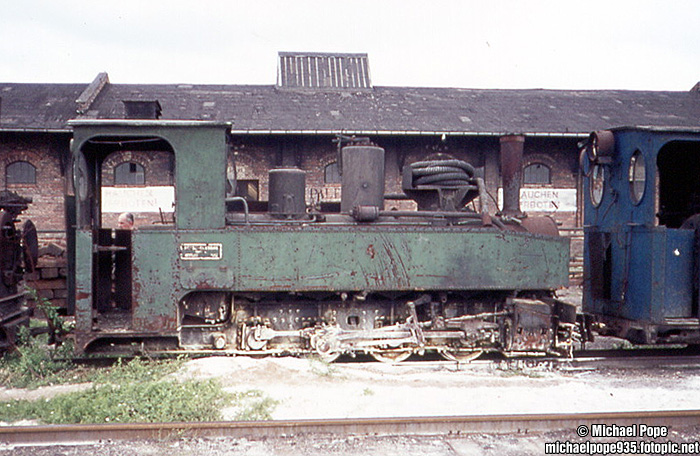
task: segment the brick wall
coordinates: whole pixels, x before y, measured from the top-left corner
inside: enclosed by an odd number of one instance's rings
[[[33,201],[28,210],[21,217],[31,219],[36,226],[42,243],[55,242],[64,242],[65,238],[63,233],[65,228],[64,209],[64,194],[69,143],[69,136],[65,135],[2,133],[0,137],[0,188],[10,190],[26,197],[31,197]],[[36,169],[36,184],[11,184],[6,182],[6,169],[8,165],[17,161],[25,161],[31,163]]]
[[[31,273],[25,274],[25,284],[29,287],[35,289],[38,297],[48,299],[52,305],[62,308],[66,308],[67,292],[66,278],[67,276],[67,267],[65,251],[62,247],[52,243],[41,248],[38,264],[36,270]],[[30,307],[35,307],[36,303],[31,298],[27,302]]]

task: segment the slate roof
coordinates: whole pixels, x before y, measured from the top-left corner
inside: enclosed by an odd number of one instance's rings
[[[0,130],[68,130],[66,124],[68,120],[76,115],[76,101],[85,88],[87,84],[34,84],[0,83]]]
[[[640,91],[597,90],[593,91],[558,90],[500,90],[444,88],[375,87],[369,90],[353,91],[294,90],[267,85],[150,85],[107,83],[81,118],[125,118],[123,100],[158,100],[162,108],[162,119],[227,121],[232,123],[233,133],[333,133],[338,132],[376,134],[451,134],[494,135],[508,133],[559,135],[584,135],[591,131],[626,125],[699,127],[700,123],[700,92]],[[0,83],[0,130],[68,130],[67,120],[78,117],[75,101],[88,84],[34,84]]]

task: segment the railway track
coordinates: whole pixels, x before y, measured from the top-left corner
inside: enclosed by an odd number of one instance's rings
[[[626,426],[634,425],[661,426],[668,428],[686,428],[700,425],[700,410],[681,411],[654,411],[599,413],[467,416],[388,418],[369,418],[265,421],[240,422],[169,423],[31,426],[9,426],[0,428],[0,444],[7,447],[82,444],[110,441],[129,441],[185,437],[192,438],[218,437],[237,438],[270,438],[306,435],[454,435],[506,433],[511,434],[571,430],[572,438],[579,427],[584,426],[588,428],[595,424]]]
[[[453,366],[457,369],[465,369],[469,366],[500,366],[513,369],[540,368],[544,367],[561,370],[593,370],[601,368],[618,369],[665,368],[677,368],[700,369],[700,351],[694,348],[666,349],[652,348],[650,349],[615,350],[586,350],[575,352],[573,358],[551,357],[519,357],[507,358],[497,354],[485,354],[475,360],[465,363],[460,363],[445,360],[436,354],[411,357],[404,361],[394,364],[397,368],[408,367],[425,367],[438,366],[449,367]],[[336,360],[335,364],[378,363],[375,359],[367,355],[358,355],[354,357],[343,356]],[[111,364],[118,358],[84,358],[72,360],[77,363],[92,366],[106,366]],[[121,359],[128,360],[133,357],[127,357]]]
[[[599,349],[575,351],[572,358],[548,356],[527,356],[505,357],[497,353],[487,353],[474,360],[464,363],[457,363],[453,361],[446,361],[436,354],[427,354],[423,356],[414,356],[394,365],[401,367],[411,367],[437,365],[444,366],[455,365],[464,367],[469,365],[482,366],[498,364],[510,366],[515,368],[524,367],[550,366],[554,368],[570,368],[593,369],[598,367],[621,368],[629,368],[685,366],[700,369],[700,350],[694,347],[678,348],[655,348],[615,349]],[[335,363],[377,363],[374,359],[368,356],[359,355],[353,358],[346,356],[339,358]]]

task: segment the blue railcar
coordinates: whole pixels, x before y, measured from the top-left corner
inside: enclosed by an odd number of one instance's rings
[[[585,176],[584,184],[585,216],[583,312],[601,324],[601,332],[644,344],[700,343],[699,305],[700,271],[700,134],[700,128],[621,127],[592,134],[581,154],[581,166]]]

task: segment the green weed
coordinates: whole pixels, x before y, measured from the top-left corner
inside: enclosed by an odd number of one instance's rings
[[[221,419],[221,408],[228,405],[231,399],[214,380],[177,382],[173,380],[164,380],[155,382],[96,385],[87,390],[60,395],[50,399],[31,402],[23,400],[0,403],[0,421],[15,421],[19,419],[34,419],[47,424],[67,424],[121,422],[168,422],[191,421],[209,421]]]
[[[62,344],[66,335],[70,332],[72,328],[59,314],[59,307],[51,303],[47,298],[39,296],[37,290],[31,287],[25,286],[25,290],[30,299],[34,300],[36,309],[45,316],[45,322],[48,327],[48,343],[57,345],[58,346]]]
[[[72,365],[68,360],[72,351],[72,346],[69,342],[57,347],[48,345],[45,334],[38,337],[31,337],[29,328],[21,327],[18,332],[18,343],[14,352],[6,353],[0,360],[0,384],[7,386],[21,388],[35,388],[39,386],[61,383],[65,383],[64,374]]]
[[[175,372],[181,368],[188,359],[186,356],[181,356],[175,359],[158,360],[135,358],[125,364],[120,357],[111,367],[104,369],[96,370],[94,375],[89,376],[89,380],[101,384],[119,384],[155,381]]]
[[[232,402],[237,409],[235,419],[243,421],[268,420],[272,418],[271,414],[279,403],[279,401],[273,399],[266,395],[262,391],[256,390],[247,390],[249,391],[234,393],[232,395]]]
[[[332,364],[324,361],[320,359],[313,358],[309,358],[310,371],[314,374],[321,377],[333,377],[338,373],[338,369]]]
[[[185,358],[173,360],[143,360],[138,358],[126,363],[119,360],[110,368],[83,373],[81,379],[89,378],[94,383],[89,389],[36,401],[18,400],[0,403],[0,421],[37,420],[42,423],[53,424],[151,422],[214,421],[222,419],[221,410],[232,405],[237,409],[236,420],[268,420],[278,403],[260,391],[252,390],[240,393],[226,393],[215,379],[178,381],[168,377],[183,365]],[[64,377],[68,377],[71,370],[67,370]]]

